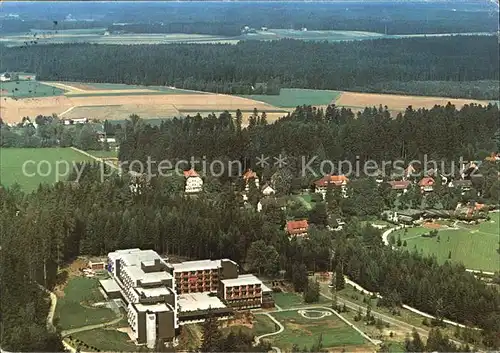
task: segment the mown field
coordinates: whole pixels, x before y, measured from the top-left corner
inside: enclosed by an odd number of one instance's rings
[[[285,326],[285,330],[278,335],[267,338],[274,345],[286,350],[290,350],[295,343],[301,349],[305,347],[309,348],[318,342],[321,336],[323,348],[328,348],[361,345],[367,344],[365,339],[333,314],[322,318],[309,319],[302,316],[297,311],[275,312],[272,315]]]
[[[491,220],[477,225],[465,226],[459,224],[460,229],[444,229],[438,230],[438,237],[432,238],[422,237],[420,234],[429,233],[429,229],[422,227],[409,228],[406,233],[402,230],[395,231],[391,235],[396,241],[400,236],[403,243],[406,239],[407,249],[411,250],[414,248],[428,255],[434,255],[441,264],[448,260],[464,263],[465,267],[469,269],[489,271],[498,271],[499,257],[497,250],[499,247],[499,213],[490,213]]]
[[[312,105],[316,106],[321,105],[328,105],[335,101],[342,93],[338,91],[320,90],[298,89],[282,88],[279,95],[246,95],[241,97],[243,97],[260,101],[279,107],[288,108],[293,108],[302,105]]]
[[[64,90],[48,85],[41,83],[37,81],[9,81],[0,83],[1,95],[2,97],[25,98],[41,97],[56,96],[64,94]]]
[[[67,178],[69,171],[65,162],[69,163],[70,169],[75,162],[92,161],[90,157],[84,155],[69,148],[0,148],[0,183],[4,186],[9,187],[16,183],[25,191],[30,192],[38,188],[40,183],[46,183],[51,184],[59,181],[63,181]],[[23,164],[25,168],[23,172]]]

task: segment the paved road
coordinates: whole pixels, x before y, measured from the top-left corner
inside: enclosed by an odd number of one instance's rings
[[[372,309],[371,313],[375,318],[379,318],[383,321],[395,326],[409,331],[410,332],[414,329],[418,332],[420,336],[428,337],[429,333],[429,330],[416,326],[410,324],[406,322],[396,319],[395,318],[385,314],[383,314]],[[348,308],[356,311],[360,309],[365,311],[366,307],[362,306],[340,297],[337,298],[338,303],[345,304]],[[458,345],[462,345],[463,343],[459,341],[450,338],[449,340]],[[320,295],[331,300],[332,297],[320,292]]]

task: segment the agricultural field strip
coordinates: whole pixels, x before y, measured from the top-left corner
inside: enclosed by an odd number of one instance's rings
[[[449,102],[457,107],[461,107],[466,104],[474,103],[475,104],[488,105],[488,101],[469,99],[464,99],[441,97],[413,96],[386,94],[363,93],[350,92],[346,91],[330,103],[340,106],[355,108],[373,107],[374,106],[378,107],[379,105],[388,106],[388,109],[393,111],[404,110],[411,105],[414,109],[423,108],[431,108],[435,105],[445,105]]]

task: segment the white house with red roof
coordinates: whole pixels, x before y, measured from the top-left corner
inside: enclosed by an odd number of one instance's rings
[[[342,191],[343,196],[347,198],[346,191],[346,187],[349,181],[349,179],[344,175],[325,175],[324,177],[314,182],[315,186],[315,192],[321,194],[324,200],[329,185],[332,185],[334,187],[340,187]]]
[[[245,184],[245,192],[249,192],[249,188],[250,182],[254,182],[257,189],[259,189],[259,179],[256,173],[252,169],[248,169],[243,175],[243,177]]]
[[[411,184],[411,182],[407,180],[402,180],[398,181],[391,181],[387,182],[391,185],[391,189],[394,190],[399,193],[406,193],[408,190]]]
[[[419,181],[419,185],[420,187],[422,192],[432,192],[435,182],[434,178],[433,178],[429,176],[423,178]]]
[[[293,221],[288,221],[286,225],[286,230],[290,238],[291,237],[307,237],[308,233],[308,221],[306,220],[297,220]]]
[[[185,179],[185,193],[189,193],[189,194],[202,192],[203,186],[203,180],[195,170],[191,168],[191,169],[188,170],[183,172]]]

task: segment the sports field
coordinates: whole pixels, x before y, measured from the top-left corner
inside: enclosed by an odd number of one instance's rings
[[[499,260],[500,254],[496,251],[499,247],[499,213],[490,213],[491,220],[483,222],[478,225],[466,225],[458,224],[458,229],[442,229],[438,230],[438,237],[431,238],[423,237],[420,234],[429,233],[430,229],[423,227],[408,228],[406,233],[402,230],[395,231],[390,235],[397,239],[399,235],[402,241],[407,240],[407,249],[411,251],[414,247],[426,254],[435,256],[440,263],[446,262],[451,251],[451,261],[460,262],[464,264],[466,268],[475,270],[494,271],[498,271]]]
[[[61,181],[66,180],[68,171],[65,162],[72,166],[72,162],[92,161],[92,159],[84,155],[69,148],[0,148],[0,183],[8,188],[15,183],[19,184],[24,191],[29,192],[34,190],[38,187],[40,183],[47,183],[51,184],[57,181]]]
[[[64,94],[64,90],[59,88],[44,84],[37,81],[8,81],[6,82],[1,82],[0,85],[1,93],[1,97],[24,98],[41,97],[56,96]]]
[[[296,311],[284,311],[273,313],[271,315],[284,325],[285,330],[276,336],[272,336],[267,339],[280,348],[288,350],[295,344],[301,349],[305,347],[311,348],[312,345],[316,344],[321,336],[323,348],[329,348],[347,346],[364,345],[366,342],[364,338],[333,314],[323,317],[319,317],[311,312],[310,319],[301,315]],[[318,313],[325,309],[317,309]]]
[[[99,291],[99,284],[98,279],[82,277],[73,277],[67,284],[64,289],[64,296],[58,298],[55,315],[58,320],[60,327],[64,330],[90,325],[103,323],[111,321],[116,318],[115,314],[110,308],[94,306],[97,303],[103,302],[104,298]]]
[[[288,108],[295,108],[296,106],[307,105],[312,105],[316,106],[323,105],[327,105],[333,103],[343,92],[327,90],[320,90],[298,89],[282,88],[279,95],[251,95],[241,96],[243,97],[260,101],[279,107]]]
[[[107,328],[103,328],[79,332],[71,335],[73,339],[70,343],[76,346],[76,338],[88,346],[97,348],[99,351],[110,352],[137,352],[139,347],[133,343],[127,333],[119,331],[114,327]],[[80,347],[82,351],[89,352],[96,351],[95,349],[84,347]]]

